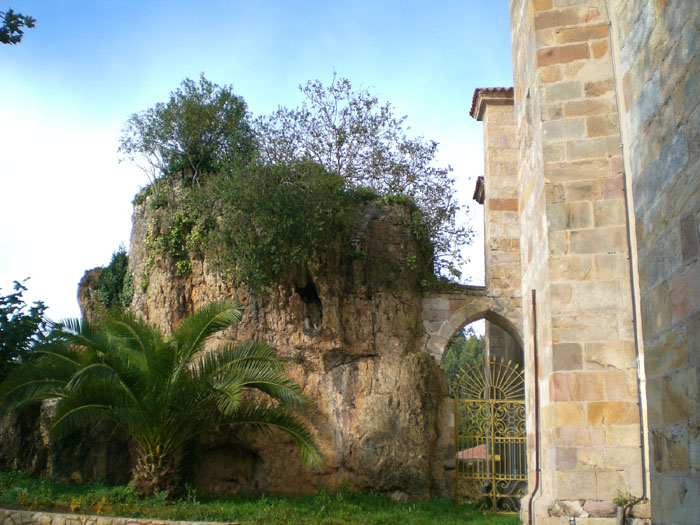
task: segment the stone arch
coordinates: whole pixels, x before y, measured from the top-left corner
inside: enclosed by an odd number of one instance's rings
[[[479,319],[484,319],[497,325],[509,334],[518,344],[522,349],[523,345],[523,339],[519,328],[521,316],[519,298],[490,297],[476,287],[471,287],[460,294],[433,294],[424,300],[423,311],[423,324],[426,330],[423,349],[432,355],[438,365],[447,345],[458,331],[468,324]]]
[[[460,310],[456,310],[444,326],[445,334],[439,333],[440,338],[446,336],[447,341],[451,340],[459,330],[477,320],[484,319],[497,325],[509,334],[521,347],[523,346],[522,337],[517,327],[505,317],[493,311],[489,310],[474,313],[466,316],[466,319],[462,319],[466,315]],[[447,332],[448,329],[452,330],[451,333]]]

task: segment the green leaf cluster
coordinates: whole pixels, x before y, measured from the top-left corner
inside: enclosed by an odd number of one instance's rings
[[[171,93],[167,103],[159,103],[144,112],[132,114],[122,131],[119,149],[123,159],[135,161],[149,177],[152,182],[161,177],[174,177],[177,172],[193,182],[199,181],[201,177],[237,165],[244,165],[250,162],[256,149],[254,132],[250,124],[246,104],[242,97],[235,95],[231,85],[218,86],[201,75],[198,83],[188,78],[181,83],[180,87]]]
[[[146,236],[146,247],[151,253],[147,265],[146,273],[149,273],[152,265],[155,261],[154,255],[167,256],[175,266],[175,272],[179,277],[191,273],[191,258],[202,256],[206,233],[205,224],[200,218],[200,214],[186,203],[181,203],[179,207],[173,207],[164,219],[164,225],[160,224],[158,218],[153,219]]]
[[[416,204],[422,224],[433,246],[432,265],[435,272],[459,278],[458,266],[464,262],[459,248],[469,242],[473,232],[458,221],[458,213],[461,208],[456,199],[451,167],[437,165],[436,160],[438,146],[437,142],[409,135],[405,117],[396,116],[391,103],[383,103],[366,89],[354,89],[350,81],[334,74],[330,84],[325,85],[319,80],[307,82],[300,90],[304,96],[302,104],[295,108],[280,108],[270,115],[257,118],[254,123],[258,142],[258,155],[265,163],[284,164],[293,160],[308,159],[323,165],[327,170],[340,174],[348,186],[370,188],[382,196],[403,195]]]
[[[24,33],[23,27],[34,28],[36,21],[33,17],[14,12],[11,8],[6,11],[0,11],[0,23],[0,43],[13,45],[20,43]]]
[[[243,281],[252,286],[268,285],[283,279],[295,268],[309,261],[317,254],[347,238],[354,224],[357,208],[352,192],[346,190],[343,178],[336,174],[327,172],[322,166],[307,160],[284,165],[251,165],[246,168],[221,174],[210,184],[193,192],[194,204],[205,216],[217,218],[216,227],[209,230],[207,241],[207,252],[214,255],[214,260],[222,267],[230,271],[236,280]]]
[[[46,338],[50,327],[44,315],[47,308],[43,302],[37,301],[30,305],[26,304],[23,295],[27,288],[22,282],[14,281],[12,293],[0,296],[0,381],[15,367],[29,358],[35,346]]]

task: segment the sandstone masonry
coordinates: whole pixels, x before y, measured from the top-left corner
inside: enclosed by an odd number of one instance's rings
[[[484,197],[487,246],[487,293],[498,293],[503,278],[518,269],[514,258],[504,265],[499,236],[505,233],[499,213],[515,209],[512,228],[519,230],[519,295],[523,296],[521,328],[526,373],[529,440],[530,495],[522,500],[522,518],[540,523],[567,523],[570,516],[583,521],[605,516],[618,491],[650,501],[652,523],[696,523],[700,493],[700,394],[700,105],[700,3],[692,1],[594,0],[510,0],[514,81],[512,109],[505,106],[505,88],[476,90],[471,115],[484,122],[486,167]],[[515,130],[494,149],[493,119],[503,123],[508,109]],[[499,173],[492,159],[512,157],[512,136],[517,167]],[[540,465],[535,465],[536,427],[540,437]],[[647,519],[649,510],[637,508],[638,519]],[[541,398],[538,411],[534,404],[536,387]],[[534,378],[535,359],[540,369]]]

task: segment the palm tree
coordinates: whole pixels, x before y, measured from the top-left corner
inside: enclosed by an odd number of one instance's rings
[[[271,347],[251,342],[226,344],[204,352],[205,343],[215,334],[239,321],[243,312],[238,301],[209,304],[185,319],[168,338],[159,329],[140,320],[130,313],[117,313],[100,325],[78,320],[65,321],[60,330],[60,337],[39,349],[37,356],[20,367],[0,385],[0,407],[11,410],[46,398],[58,398],[57,410],[52,423],[53,429],[60,434],[105,418],[126,429],[135,443],[138,454],[132,480],[144,495],[176,489],[178,471],[186,446],[200,435],[228,424],[247,424],[259,429],[275,427],[291,435],[298,447],[302,462],[310,467],[320,463],[320,454],[311,433],[292,410],[303,403],[304,398],[298,385],[285,375],[282,362]],[[245,393],[252,390],[266,394],[252,396]]]

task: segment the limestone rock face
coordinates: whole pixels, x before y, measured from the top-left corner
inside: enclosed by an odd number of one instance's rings
[[[407,213],[402,207],[368,203],[361,212],[350,250],[335,250],[294,273],[286,283],[254,293],[233,285],[206,260],[191,259],[192,273],[178,277],[174,264],[166,257],[154,257],[145,244],[150,229],[168,226],[165,211],[150,209],[148,199],[134,210],[129,266],[134,278],[135,293],[131,309],[168,332],[187,315],[206,303],[237,296],[245,308],[241,324],[223,335],[228,339],[261,341],[276,348],[280,356],[289,359],[288,372],[301,386],[309,401],[301,414],[312,428],[323,454],[323,467],[313,472],[302,467],[292,441],[282,433],[244,435],[246,446],[242,451],[229,432],[210,437],[195,465],[195,483],[204,490],[261,490],[292,493],[310,492],[321,486],[333,488],[343,483],[357,489],[404,493],[413,498],[434,495],[452,496],[452,482],[447,472],[453,468],[453,439],[440,434],[451,416],[447,401],[443,374],[428,354],[421,352],[421,294],[415,285],[416,276],[409,263],[419,251],[414,237],[406,223]],[[81,288],[80,297],[90,297]]]

